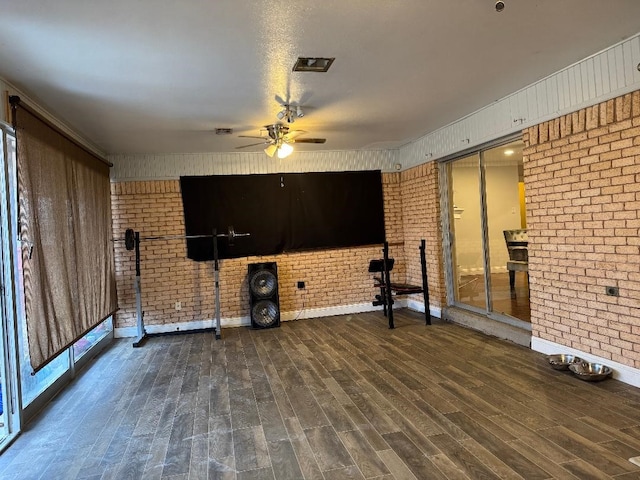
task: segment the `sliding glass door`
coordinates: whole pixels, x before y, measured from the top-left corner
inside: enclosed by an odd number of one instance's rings
[[[486,309],[486,285],[484,279],[484,260],[482,217],[481,196],[481,183],[480,157],[478,153],[450,163],[450,183],[452,194],[451,230],[455,238],[454,246],[452,250],[454,275],[455,295],[456,301],[462,302],[481,310]]]
[[[491,300],[490,311],[530,322],[529,286],[528,281],[528,245],[526,233],[526,215],[523,178],[522,143],[518,141],[482,152],[483,164],[485,175],[485,194],[487,229],[488,270],[491,274],[490,282]],[[513,287],[509,286],[513,279]],[[510,239],[508,247],[507,239]]]
[[[443,166],[445,177],[445,202],[449,234],[450,296],[454,304],[480,313],[530,322],[526,224],[522,159],[522,142],[518,140],[446,162]],[[516,247],[518,258],[512,259]],[[508,243],[513,236],[517,241]]]
[[[16,316],[14,298],[15,286],[14,282],[13,259],[17,236],[10,220],[10,191],[9,178],[11,161],[15,159],[15,139],[11,133],[11,129],[0,124],[0,256],[2,260],[2,267],[0,271],[0,280],[1,284],[0,295],[0,452],[20,430],[20,416],[18,370],[17,363],[15,321]]]

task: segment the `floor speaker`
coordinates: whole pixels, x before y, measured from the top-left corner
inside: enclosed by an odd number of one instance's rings
[[[250,299],[250,307],[251,327],[260,329],[278,327],[280,326],[280,311],[278,289],[277,266],[276,262],[268,262],[264,263],[248,264],[248,279]]]

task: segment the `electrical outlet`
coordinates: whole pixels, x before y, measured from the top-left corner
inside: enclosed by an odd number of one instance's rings
[[[181,302],[180,301],[176,301],[175,304],[175,309],[176,311],[180,311],[182,308]]]
[[[298,281],[297,284],[297,288],[300,289],[305,289],[305,282],[303,281]]]
[[[606,295],[618,297],[619,295],[619,288],[614,286],[607,286],[605,292],[606,290]]]

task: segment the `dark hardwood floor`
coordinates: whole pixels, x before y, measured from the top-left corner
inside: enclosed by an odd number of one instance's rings
[[[640,478],[640,469],[627,460],[640,454],[640,390],[613,380],[590,384],[549,368],[544,355],[444,322],[425,327],[421,313],[396,311],[396,330],[388,330],[381,312],[283,323],[281,328],[257,331],[242,328],[224,329],[220,341],[205,333],[151,338],[142,348],[132,349],[130,339],[117,341],[93,362],[0,457],[0,478],[5,480],[30,479],[306,479],[565,479]]]

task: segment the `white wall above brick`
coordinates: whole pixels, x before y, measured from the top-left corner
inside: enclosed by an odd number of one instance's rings
[[[398,154],[397,150],[307,152],[296,152],[286,159],[270,158],[260,150],[259,152],[187,154],[151,155],[113,155],[108,158],[114,164],[111,173],[112,181],[123,181],[157,179],[176,179],[181,176],[194,175],[225,175],[316,172],[321,171],[342,171],[381,170],[385,172],[395,171]]]
[[[640,34],[635,36],[583,60],[522,89],[455,122],[420,138],[400,148],[398,160],[403,169],[448,156],[519,131],[525,128],[606,100],[640,89]]]

